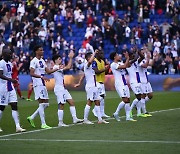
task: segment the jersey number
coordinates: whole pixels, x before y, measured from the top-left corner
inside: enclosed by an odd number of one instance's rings
[[[11,66],[8,64],[6,64],[7,70],[9,72],[11,72]]]
[[[43,61],[39,61],[39,64],[42,69],[44,66],[42,62]]]

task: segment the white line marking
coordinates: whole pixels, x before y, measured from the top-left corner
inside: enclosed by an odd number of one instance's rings
[[[31,141],[46,142],[95,142],[110,143],[153,143],[168,144],[180,144],[180,141],[134,141],[118,140],[58,140],[54,139],[56,140],[50,139],[0,139],[0,141]]]
[[[4,135],[0,136],[0,138],[8,137],[13,136],[27,134],[31,133],[45,131],[49,129],[37,129],[39,130],[34,130],[20,133],[16,133]],[[179,110],[180,108],[176,108],[172,109],[162,110],[150,112],[151,113],[155,113],[166,112],[170,111]],[[69,126],[79,125],[83,124],[81,123],[77,124],[69,124]],[[50,129],[55,129],[60,127],[53,127]],[[106,120],[111,120],[115,118],[109,118]],[[121,116],[121,118],[124,118],[126,116]],[[94,121],[92,122],[96,122],[98,121]]]

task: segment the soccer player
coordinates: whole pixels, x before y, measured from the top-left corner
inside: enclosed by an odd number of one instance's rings
[[[114,61],[112,62],[111,66],[111,69],[113,73],[115,80],[115,87],[117,92],[122,99],[122,100],[119,104],[115,112],[114,114],[113,112],[113,117],[118,121],[120,121],[119,113],[122,108],[125,108],[126,116],[126,120],[129,121],[137,121],[130,117],[130,94],[129,90],[125,76],[126,72],[125,70],[129,65],[129,56],[127,52],[124,53],[126,58],[126,59],[125,63],[124,63],[120,61],[120,57],[116,52],[112,52],[110,55],[110,59]]]
[[[99,125],[101,123],[106,123],[104,124],[110,123],[102,119],[100,111],[100,99],[97,86],[96,80],[95,71],[93,70],[92,63],[96,54],[98,51],[99,50],[95,50],[95,52],[93,54],[89,52],[90,53],[86,53],[85,58],[87,62],[85,62],[84,69],[84,75],[80,80],[79,82],[75,87],[79,86],[81,83],[83,78],[85,75],[86,81],[85,89],[87,94],[87,103],[84,110],[84,124],[94,124],[94,123],[88,120],[89,110],[90,112],[90,106],[91,108],[93,101],[95,104],[95,112],[97,113],[98,121]]]
[[[74,102],[70,94],[66,88],[65,89],[64,80],[64,71],[70,69],[72,65],[72,59],[74,55],[74,53],[72,50],[69,54],[69,61],[67,65],[65,66],[62,64],[62,60],[60,56],[61,55],[54,55],[52,59],[53,60],[55,64],[53,68],[54,69],[59,69],[59,70],[53,73],[55,79],[55,83],[54,92],[57,98],[58,106],[58,116],[59,122],[58,126],[61,127],[66,127],[69,125],[64,124],[63,121],[64,109],[64,105],[67,101],[69,103],[70,107],[70,111],[73,119],[73,123],[75,124],[83,121],[82,119],[78,119],[76,115],[76,110]]]
[[[149,65],[150,53],[148,52],[146,52],[146,58],[141,61],[138,65],[138,69],[140,77],[141,83],[142,94],[141,97],[141,108],[143,112],[143,114],[146,114],[144,115],[151,117],[149,116],[153,116],[152,115],[148,113],[146,109],[146,105],[145,105],[147,101],[148,101],[153,98],[153,93],[151,85],[149,81],[148,80],[147,72],[147,68]],[[144,51],[142,48],[141,52],[144,56],[145,54],[145,49]],[[133,108],[135,104],[132,104],[131,108]],[[139,101],[137,100],[137,98],[135,102]]]
[[[14,59],[13,57],[13,63],[12,61],[13,66],[12,71],[12,78],[18,81],[17,83],[14,83],[14,87],[16,90],[18,94],[21,99],[25,99],[24,98],[22,95],[20,88],[19,80],[18,76],[20,68],[23,66],[23,63],[18,64],[19,60],[19,57],[15,55]]]
[[[100,108],[101,116],[107,118],[111,117],[107,115],[106,115],[104,110],[105,106],[104,97],[106,96],[105,91],[104,80],[105,82],[105,72],[107,72],[108,71],[110,66],[108,64],[105,68],[105,63],[103,59],[104,57],[103,52],[102,50],[98,50],[98,53],[97,51],[96,57],[93,62],[92,65],[95,72],[96,76],[97,85],[100,97]],[[95,108],[92,110],[94,115],[97,117],[97,113],[95,112]]]
[[[130,60],[129,64],[130,64],[128,68],[125,69],[128,71],[130,83],[130,86],[135,95],[137,99],[134,99],[131,106],[131,111],[132,109],[132,107],[135,103],[137,107],[137,116],[140,117],[147,117],[146,115],[142,114],[141,113],[141,94],[142,96],[141,82],[139,73],[138,68],[139,63],[144,59],[144,54],[143,56],[139,50],[135,52],[138,52],[138,56],[137,53],[130,52]]]
[[[40,45],[36,46],[35,47],[34,49],[35,57],[31,60],[30,65],[30,74],[32,78],[33,83],[33,87],[35,95],[35,100],[38,100],[39,104],[39,106],[38,108],[31,116],[27,117],[27,119],[31,125],[32,127],[36,127],[35,126],[33,119],[39,114],[40,115],[41,123],[41,128],[44,129],[52,128],[46,124],[45,119],[45,115],[44,111],[49,105],[48,97],[48,93],[45,85],[45,81],[49,81],[49,79],[44,76],[45,72],[49,74],[50,74],[58,70],[59,69],[49,70],[47,67],[45,62],[42,57],[44,52],[42,46],[38,46]]]
[[[0,62],[0,120],[2,117],[2,115],[5,108],[8,104],[11,105],[12,112],[12,116],[14,120],[16,127],[16,132],[22,132],[26,131],[25,129],[21,128],[19,120],[18,110],[17,103],[17,96],[14,87],[12,83],[16,84],[18,80],[12,79],[12,64],[10,61],[12,58],[12,52],[8,49],[3,49],[2,54],[2,59]],[[2,132],[2,129],[0,129],[0,132]]]

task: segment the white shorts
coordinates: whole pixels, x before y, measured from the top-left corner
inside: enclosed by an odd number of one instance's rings
[[[87,96],[87,100],[95,101],[96,100],[100,100],[100,97],[98,92],[98,88],[96,87],[87,87],[85,88],[86,90]]]
[[[69,92],[65,89],[61,90],[56,90],[54,91],[57,98],[58,105],[59,103],[64,104],[66,103],[66,100],[72,99],[72,98]]]
[[[0,90],[0,105],[6,106],[10,103],[18,102],[17,101],[17,95],[14,89],[12,91],[8,91]]]
[[[103,95],[106,96],[105,89],[105,88],[104,84],[102,84],[98,82],[97,81],[97,86],[99,95]]]
[[[149,82],[147,83],[141,83],[141,85],[142,93],[145,94],[152,93],[153,91],[150,83]]]
[[[47,90],[46,86],[37,86],[35,87],[34,88],[35,100],[38,100],[39,98],[42,99],[49,99]]]
[[[134,94],[138,95],[136,94],[142,94],[141,83],[133,83],[129,85],[131,86],[131,88],[134,93]]]
[[[129,87],[126,85],[115,85],[116,90],[120,97],[122,98],[123,97],[130,98],[130,94]]]

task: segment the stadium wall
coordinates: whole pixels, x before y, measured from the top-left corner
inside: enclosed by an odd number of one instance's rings
[[[153,89],[153,91],[180,91],[180,75],[149,75],[148,77]],[[77,88],[74,88],[74,85],[79,82],[80,76],[81,75],[65,75],[65,85],[67,89],[72,90],[84,90],[84,84]],[[19,75],[19,79],[20,85],[21,90],[27,90],[28,88],[28,86],[31,82],[31,77],[28,75]],[[114,79],[113,75],[106,75],[105,84],[106,90],[115,90],[114,85]],[[53,90],[54,84],[54,80],[52,76],[47,76],[50,78],[50,82],[47,82],[46,85],[48,89],[49,90]],[[128,80],[128,75],[127,78]]]

